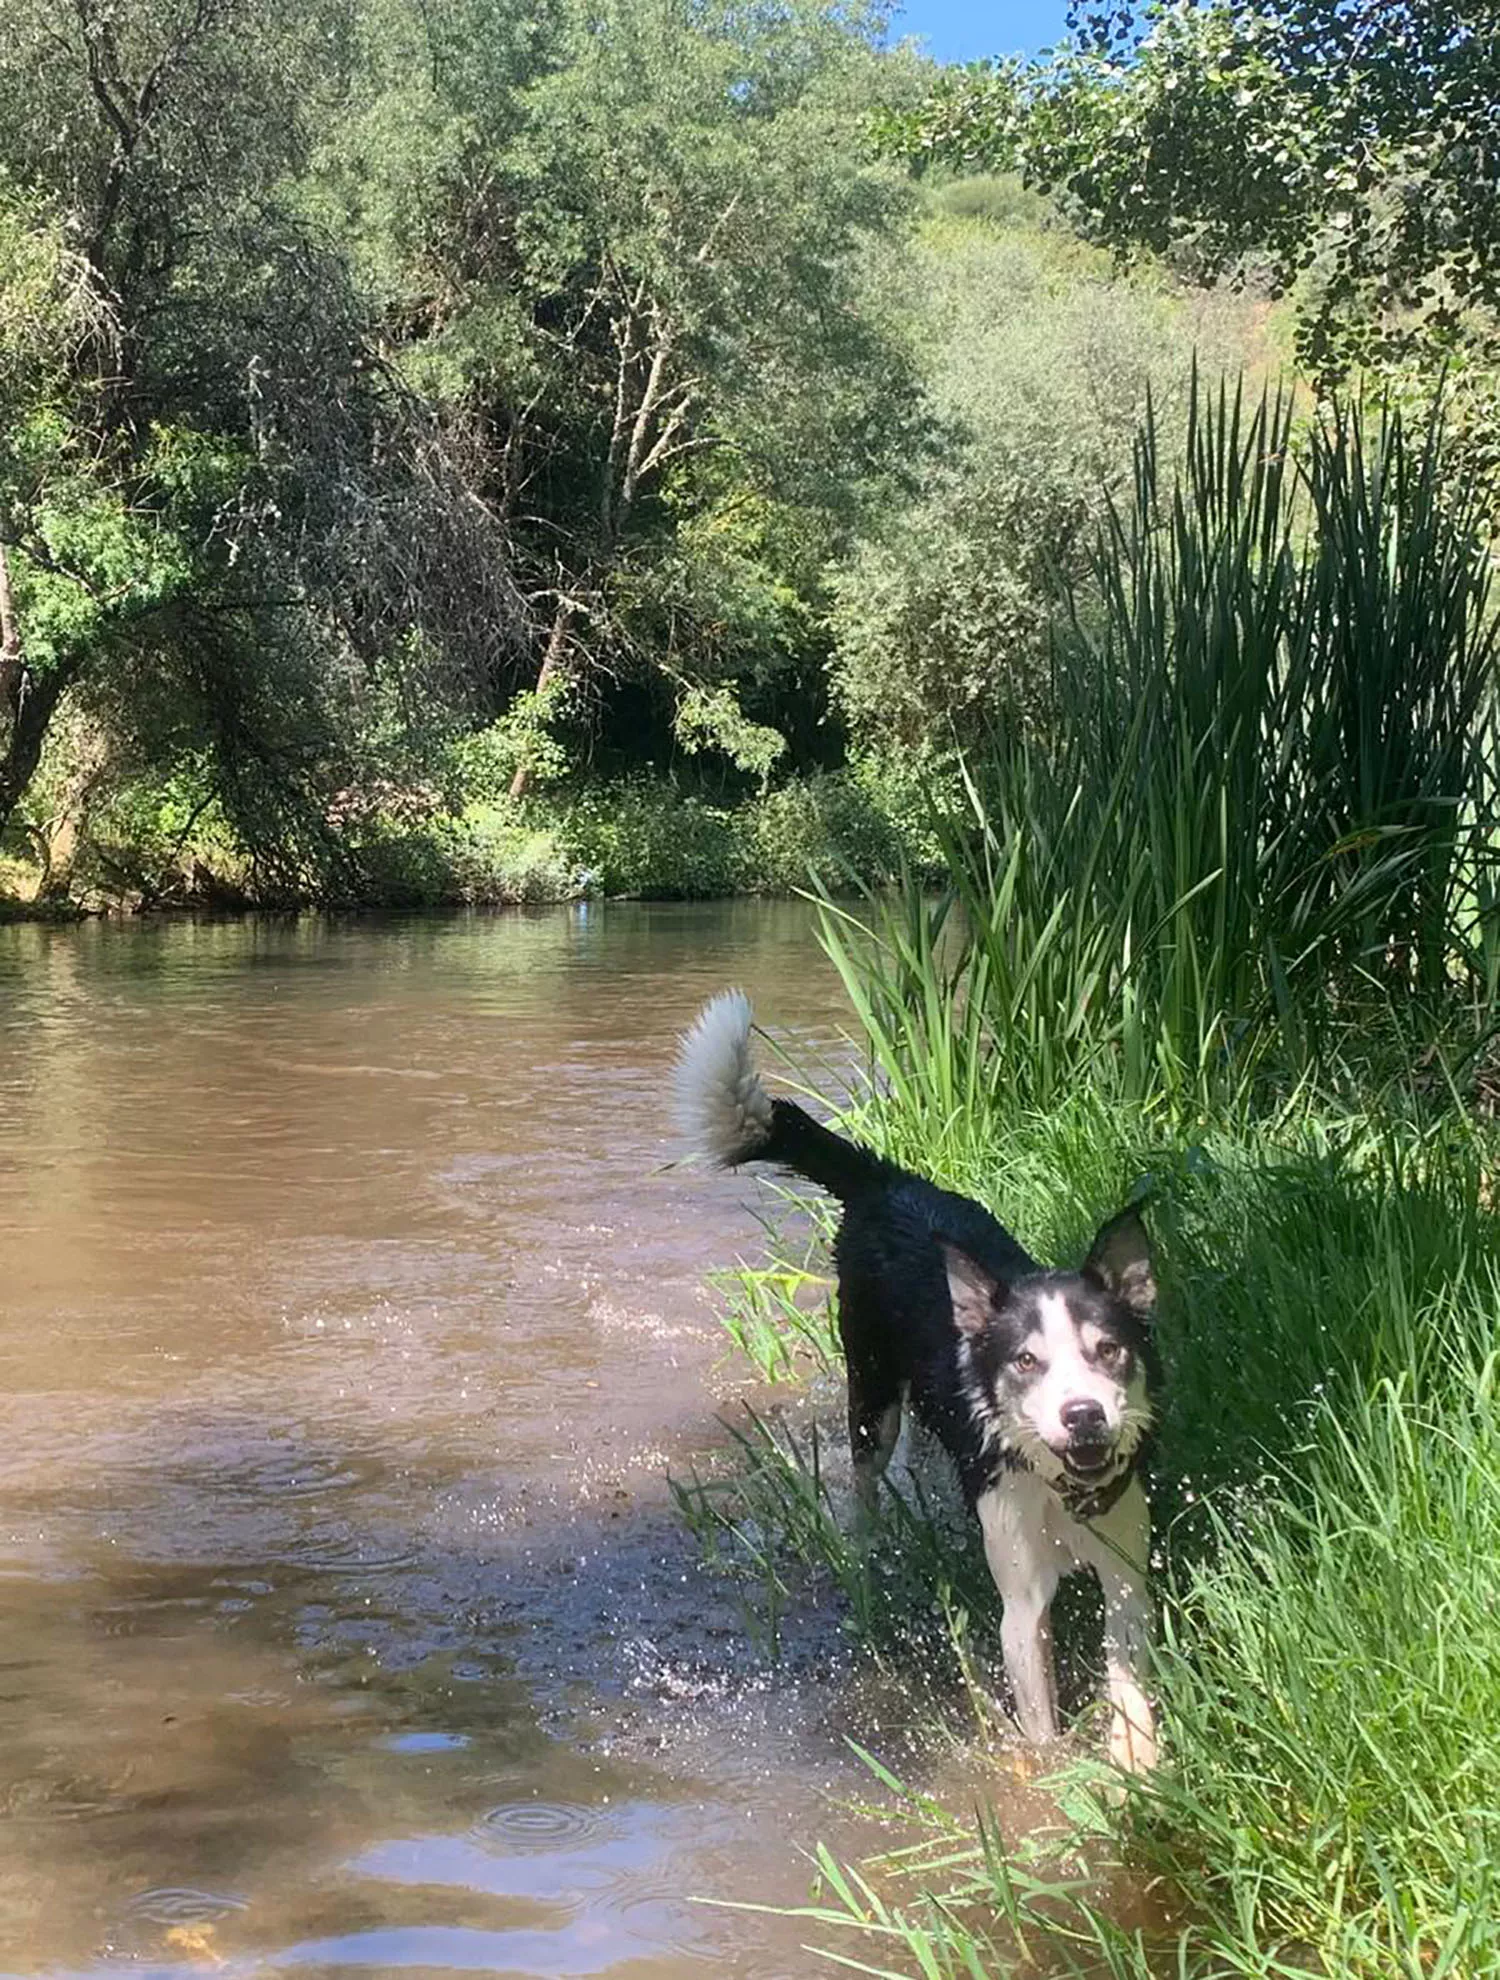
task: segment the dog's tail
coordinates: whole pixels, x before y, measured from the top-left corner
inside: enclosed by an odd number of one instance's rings
[[[697,1149],[723,1168],[761,1160],[804,1176],[844,1202],[890,1179],[897,1172],[878,1156],[821,1126],[795,1102],[771,1098],[758,1075],[750,1049],[751,1007],[743,993],[730,990],[707,1003],[682,1042],[674,1074],[678,1119]]]

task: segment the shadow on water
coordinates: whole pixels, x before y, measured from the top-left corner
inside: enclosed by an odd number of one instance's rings
[[[829,1801],[867,1787],[843,1735],[870,1736],[871,1694],[850,1670],[832,1617],[807,1614],[774,1673],[761,1668],[727,1588],[701,1572],[663,1478],[719,1441],[715,1410],[732,1388],[701,1285],[704,1270],[754,1246],[750,1184],[674,1170],[664,1091],[675,1036],[707,993],[741,981],[774,1026],[813,1052],[834,1040],[840,998],[801,908],[743,904],[400,923],[285,922],[0,931],[0,1689],[0,1974],[154,1971],[439,1973],[788,1980],[811,1969],[796,1926],[690,1904],[693,1894],[797,1903],[809,1877],[796,1842],[866,1833]]]

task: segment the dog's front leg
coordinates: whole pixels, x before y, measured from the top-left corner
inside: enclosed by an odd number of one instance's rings
[[[1052,1640],[1048,1602],[1035,1603],[1030,1590],[1003,1595],[1002,1640],[1006,1670],[1013,1695],[1017,1721],[1025,1738],[1035,1744],[1044,1744],[1058,1737]]]
[[[1044,1744],[1058,1736],[1049,1606],[1059,1578],[1054,1556],[1011,1481],[1004,1480],[981,1495],[975,1508],[981,1523],[987,1562],[1003,1604],[1001,1632],[1005,1664],[1021,1732],[1031,1743]]]
[[[1093,1561],[1101,1583],[1105,1614],[1104,1637],[1106,1693],[1111,1713],[1109,1756],[1116,1765],[1129,1772],[1144,1773],[1155,1767],[1157,1754],[1153,1710],[1141,1680],[1149,1646],[1152,1617],[1145,1576],[1149,1550],[1149,1514],[1138,1482],[1126,1493],[1118,1508],[1098,1523]]]
[[[1157,1752],[1153,1709],[1143,1687],[1140,1676],[1150,1632],[1151,1616],[1149,1601],[1142,1582],[1121,1582],[1118,1587],[1104,1586],[1106,1689],[1111,1711],[1109,1754],[1113,1763],[1132,1773],[1148,1773],[1156,1764]]]

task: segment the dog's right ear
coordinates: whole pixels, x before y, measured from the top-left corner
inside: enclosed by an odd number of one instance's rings
[[[1004,1288],[966,1253],[946,1241],[939,1239],[951,1299],[954,1324],[961,1333],[972,1336],[980,1333],[1003,1298]]]
[[[1130,1206],[1106,1222],[1100,1229],[1082,1269],[1143,1320],[1149,1320],[1156,1305],[1157,1287],[1149,1237],[1136,1206]]]

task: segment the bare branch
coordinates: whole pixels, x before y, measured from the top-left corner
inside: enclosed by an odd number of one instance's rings
[[[648,456],[647,444],[651,423],[659,411],[664,394],[663,379],[674,347],[671,329],[664,326],[660,331],[647,378],[632,427],[629,449],[621,487],[619,508],[623,514],[633,503]]]
[[[22,651],[18,624],[16,618],[5,543],[0,540],[0,702],[14,713],[19,698],[22,663]]]
[[[637,479],[642,480],[660,468],[669,460],[705,442],[695,442],[691,439],[678,441],[677,436],[681,431],[693,402],[690,397],[683,400],[672,410],[653,445],[640,463]]]
[[[741,201],[741,192],[737,190],[721,213],[717,217],[693,258],[699,266],[706,264],[717,243],[719,236],[732,218]]]

